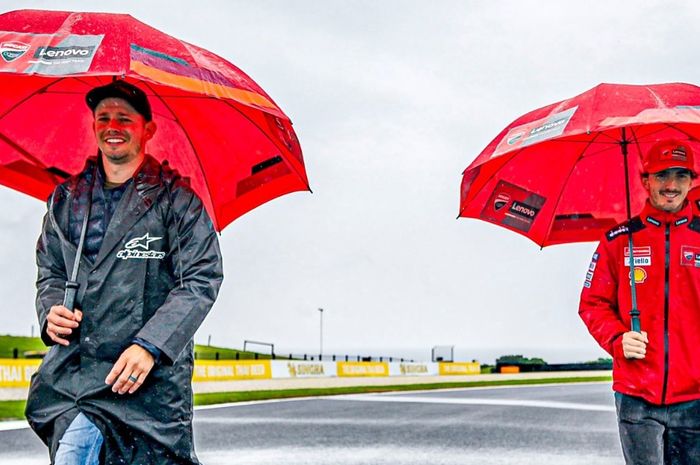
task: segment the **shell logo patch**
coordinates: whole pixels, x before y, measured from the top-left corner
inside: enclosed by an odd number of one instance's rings
[[[640,268],[634,267],[636,268],[633,268],[634,277],[634,281],[636,284],[640,284],[645,282],[648,276],[647,272],[644,268]],[[630,278],[630,282],[632,278],[632,273],[629,274]]]

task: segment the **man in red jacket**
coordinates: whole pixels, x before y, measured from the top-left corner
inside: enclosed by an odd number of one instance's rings
[[[651,148],[643,164],[642,183],[650,195],[640,215],[608,231],[593,256],[582,290],[579,313],[594,338],[614,358],[613,381],[621,442],[627,464],[700,464],[700,221],[686,197],[696,176],[691,148],[687,144],[677,141],[661,141]],[[631,279],[634,279],[642,332],[630,331]],[[633,238],[633,254],[629,249],[629,233]],[[630,254],[635,262],[630,267]]]

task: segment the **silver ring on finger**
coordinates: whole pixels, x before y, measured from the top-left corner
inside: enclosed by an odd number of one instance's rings
[[[129,375],[128,378],[131,382],[135,382],[134,383],[138,381],[138,377],[132,376],[134,375]]]

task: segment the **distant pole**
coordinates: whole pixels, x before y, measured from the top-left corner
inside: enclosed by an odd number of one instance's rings
[[[211,334],[209,334],[208,337],[207,346],[211,346]]]
[[[34,335],[34,325],[31,325],[31,336],[33,339]]]
[[[323,315],[324,309],[322,308],[318,308],[318,309],[320,316],[320,347],[319,354],[322,358],[323,350]]]

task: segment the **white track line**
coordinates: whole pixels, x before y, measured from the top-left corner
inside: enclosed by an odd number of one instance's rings
[[[24,420],[18,420],[14,421],[0,421],[0,431],[20,430],[21,429],[29,428],[29,424]]]
[[[312,396],[252,401],[237,402],[198,406],[194,407],[194,410],[207,410],[223,408],[238,407],[268,403],[288,402],[310,400],[314,398],[329,400],[347,400],[362,401],[432,403],[484,405],[502,405],[581,410],[600,411],[615,411],[614,407],[571,403],[539,401],[506,400],[488,399],[444,399],[428,397],[410,396],[396,396],[400,391],[390,391],[381,393],[326,396],[310,397]],[[560,385],[556,383],[548,384],[501,386],[484,386],[469,388],[452,388],[448,389],[412,391],[414,393],[424,393],[469,390],[507,389]],[[0,431],[19,430],[29,428],[28,424],[24,419],[15,421],[0,421]],[[593,382],[597,383],[610,383],[608,382]]]
[[[483,405],[525,407],[546,408],[575,410],[598,411],[615,411],[615,406],[585,404],[581,403],[531,400],[509,399],[475,398],[458,398],[460,399],[415,396],[397,396],[359,394],[355,395],[344,395],[324,397],[325,399],[336,400],[371,402],[425,403],[442,404]]]
[[[273,399],[254,401],[247,401],[198,406],[194,407],[194,411],[234,407],[241,407],[245,406],[269,403],[288,402],[308,400],[314,399],[311,397],[294,397],[296,398]],[[0,431],[4,431],[17,430],[29,428],[29,424],[24,420],[19,420],[15,421],[0,421]]]

